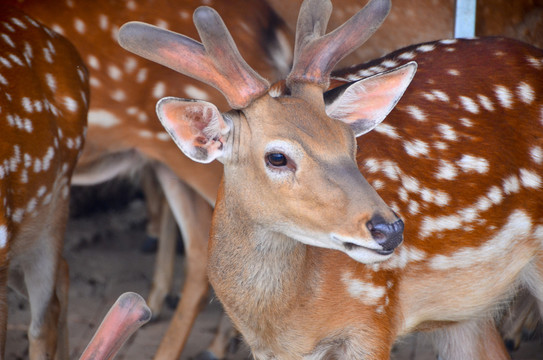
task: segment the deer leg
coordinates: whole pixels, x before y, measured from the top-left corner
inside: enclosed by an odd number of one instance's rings
[[[25,280],[29,298],[31,314],[31,321],[28,332],[30,359],[52,359],[56,353],[57,339],[57,331],[58,323],[61,312],[60,307],[61,305],[55,293],[55,284],[57,276],[58,256],[55,250],[43,247],[41,249],[37,249],[36,254],[31,261],[27,262],[24,266]]]
[[[523,289],[518,295],[512,305],[512,307],[505,316],[500,327],[507,348],[511,351],[518,349],[520,345],[524,331],[534,332],[539,318],[537,307],[537,301],[531,294],[524,290]]]
[[[69,359],[69,348],[67,320],[68,301],[69,293],[69,269],[68,264],[62,257],[59,262],[59,266],[57,275],[56,292],[56,296],[59,302],[60,308],[58,323],[58,327],[57,350],[55,359],[59,360],[62,359]]]
[[[161,235],[161,228],[163,205],[165,201],[163,192],[151,166],[147,166],[142,170],[141,181],[141,186],[145,196],[145,199],[148,216],[148,221],[146,229],[147,239],[141,249],[145,252],[153,252],[157,245],[158,239]]]
[[[173,215],[167,202],[163,200],[162,205],[160,224],[160,235],[155,264],[154,275],[151,290],[148,299],[148,303],[153,315],[154,319],[158,318],[165,298],[171,292],[176,251],[177,227]]]
[[[441,360],[505,360],[510,358],[499,333],[492,318],[481,318],[462,322],[434,331],[432,335],[432,339],[435,347]]]
[[[224,312],[221,316],[220,322],[216,332],[215,336],[207,350],[204,352],[199,354],[195,359],[198,360],[222,359],[226,358],[227,353],[230,345],[233,340],[237,337],[238,333],[234,327],[231,321]]]
[[[166,167],[159,165],[157,169],[157,175],[178,224],[182,231],[186,252],[186,276],[181,298],[169,327],[155,355],[155,359],[178,359],[181,353],[196,317],[207,294],[209,286],[206,272],[207,264],[207,247],[212,211],[208,203],[200,196],[183,183]]]
[[[0,253],[2,256],[0,259],[0,358],[4,359],[6,341],[8,309],[7,308],[7,289],[8,267],[9,263],[4,254]]]

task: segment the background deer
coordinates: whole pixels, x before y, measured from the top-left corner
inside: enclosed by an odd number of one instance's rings
[[[541,78],[543,51],[506,39],[448,40],[414,46],[339,75],[348,81],[364,78],[324,94],[333,66],[372,32],[388,12],[389,3],[374,1],[336,32],[323,37],[330,10],[329,2],[309,1],[303,5],[298,23],[294,65],[284,87],[272,87],[243,62],[218,15],[209,8],[198,9],[194,17],[203,45],[185,37],[137,23],[129,24],[121,32],[121,44],[127,49],[220,88],[234,110],[221,114],[211,103],[164,97],[157,107],[160,120],[184,153],[198,162],[220,159],[226,167],[215,210],[211,237],[209,275],[216,292],[257,358],[388,358],[394,339],[415,330],[433,329],[439,352],[446,358],[508,358],[492,317],[520,285],[526,287],[541,302],[543,298],[541,246],[543,238],[542,150]],[[237,80],[239,91],[206,75],[218,69]],[[402,94],[414,72],[413,60],[419,64],[418,74],[397,107],[382,125],[377,126]],[[357,165],[395,212],[390,211],[353,168]],[[396,214],[405,220],[405,244],[397,248],[402,227]],[[357,21],[364,24],[364,34],[354,32]],[[353,134],[360,135],[377,127],[355,144]],[[490,152],[489,147],[505,150]],[[492,63],[491,74],[485,67]]]
[[[193,36],[197,35],[190,21],[190,15],[197,6],[208,1],[186,1],[181,4],[155,0],[144,2],[126,1],[122,2],[92,1],[86,2],[29,0],[15,3],[69,38],[77,47],[90,69],[92,98],[88,140],[74,180],[75,184],[91,184],[125,173],[130,173],[148,163],[152,173],[157,173],[176,212],[177,222],[183,226],[184,239],[189,243],[187,251],[188,263],[187,276],[189,280],[185,285],[181,303],[178,307],[176,325],[171,328],[159,353],[165,348],[177,348],[169,351],[172,355],[181,351],[182,345],[207,289],[205,269],[206,238],[211,214],[201,196],[213,205],[222,170],[221,165],[216,163],[204,167],[180,156],[176,148],[153,118],[155,101],[164,94],[175,92],[178,96],[195,97],[211,101],[221,109],[228,108],[223,98],[213,89],[191,79],[172,77],[169,70],[129,55],[116,45],[116,31],[124,22],[135,19],[152,23]],[[241,7],[235,2],[215,1],[212,5],[219,10],[237,41],[241,53],[251,66],[268,79],[273,80],[286,73],[291,59],[291,49],[284,44],[289,34],[266,4],[260,1],[243,2]],[[386,31],[368,40],[383,46],[385,42],[393,48],[398,48],[398,35],[416,29],[415,34],[429,36],[416,41],[446,37],[451,27],[444,28],[450,21],[452,6],[448,0],[436,6],[419,1],[415,3],[399,0],[394,2],[392,14],[383,25],[394,29],[395,39],[391,39]],[[171,231],[175,222],[167,211],[163,223],[163,238],[168,238],[157,259],[157,266],[166,265],[158,270],[148,301],[155,315],[159,314],[163,298],[169,292],[172,273],[173,252],[175,235]],[[282,9],[293,2],[283,1],[279,6],[273,1],[269,1],[279,15],[289,14]],[[355,2],[342,4],[336,1],[344,16],[354,9]],[[404,13],[413,15],[413,23],[405,21]],[[420,26],[427,24],[433,31],[421,31]],[[332,23],[341,14],[336,11],[332,15]],[[497,24],[488,22],[486,26],[499,29]],[[516,15],[505,20],[517,20]],[[408,44],[416,40],[409,38]]]
[[[88,103],[88,80],[86,68],[74,47],[65,39],[18,10],[5,5],[0,5],[0,234],[0,358],[4,357],[8,308],[6,301],[8,278],[10,286],[28,297],[31,310],[31,321],[28,333],[30,359],[67,358],[68,350],[66,327],[66,317],[68,294],[68,268],[61,256],[65,226],[67,222],[70,179],[77,159],[83,147]]]

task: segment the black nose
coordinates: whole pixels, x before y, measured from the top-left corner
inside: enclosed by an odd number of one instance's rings
[[[398,220],[392,223],[387,223],[381,215],[375,215],[371,220],[366,223],[366,225],[371,234],[373,238],[378,244],[382,246],[385,252],[391,252],[402,243],[403,237],[404,224],[402,220]]]

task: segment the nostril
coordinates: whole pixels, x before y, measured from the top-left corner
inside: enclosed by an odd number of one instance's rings
[[[393,223],[387,223],[381,216],[377,215],[370,220],[366,224],[366,225],[372,236],[372,238],[386,250],[392,250],[396,248],[402,242],[403,238],[402,234],[404,229],[404,224],[402,220],[398,220]]]

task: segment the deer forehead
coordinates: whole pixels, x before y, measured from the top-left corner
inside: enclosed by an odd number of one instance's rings
[[[251,132],[262,144],[264,149],[270,149],[269,143],[281,141],[301,150],[305,153],[312,156],[325,157],[341,154],[353,155],[356,140],[349,126],[340,121],[332,119],[325,113],[324,106],[321,108],[296,97],[285,96],[277,98],[266,97],[263,101],[258,101],[252,106],[243,111]],[[282,147],[288,149],[287,144]]]

